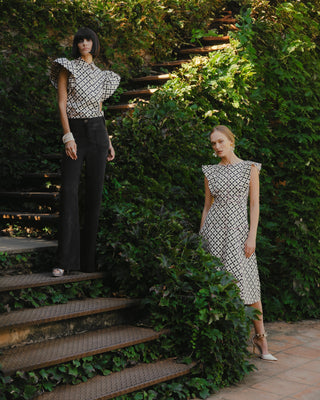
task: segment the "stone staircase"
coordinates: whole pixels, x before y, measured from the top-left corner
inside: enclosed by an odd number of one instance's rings
[[[212,21],[211,28],[219,32],[219,36],[210,36],[204,37],[199,41],[198,45],[191,44],[184,48],[178,50],[176,60],[159,63],[151,64],[151,74],[146,76],[136,77],[131,80],[128,85],[132,87],[121,95],[120,104],[108,106],[108,111],[115,112],[127,112],[134,109],[137,102],[142,101],[147,101],[157,90],[161,86],[174,76],[174,70],[183,64],[190,62],[192,57],[196,55],[206,55],[211,52],[222,50],[229,46],[229,36],[227,32],[238,29],[235,25],[236,19],[232,17],[232,12],[228,11],[223,16]]]
[[[0,314],[0,363],[3,375],[14,378],[15,374],[39,370],[96,355],[103,354],[143,343],[147,344],[155,341],[168,333],[167,331],[157,332],[152,329],[137,323],[141,318],[141,305],[138,299],[105,297],[70,300],[64,304],[58,304],[36,308],[25,308]],[[142,362],[118,372],[113,372],[106,376],[98,375],[77,385],[60,385],[52,391],[36,395],[35,399],[88,400],[109,399],[188,374],[194,366],[179,363],[172,359],[160,359],[150,364]],[[105,279],[103,273],[77,273],[59,278],[53,278],[49,272],[25,275],[7,276],[0,276],[0,293],[2,304],[7,301],[9,294],[27,288],[40,288],[46,286],[63,285],[75,282],[101,280]],[[37,245],[33,243],[28,250],[25,246],[20,252],[31,251]]]

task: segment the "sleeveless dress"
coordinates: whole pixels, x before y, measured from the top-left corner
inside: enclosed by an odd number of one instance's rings
[[[204,238],[206,248],[212,255],[220,259],[224,265],[224,269],[233,274],[236,279],[240,292],[240,296],[246,305],[252,304],[260,300],[260,283],[255,252],[249,258],[245,258],[244,245],[248,235],[249,229],[247,209],[251,168],[254,164],[260,172],[261,164],[250,161],[240,161],[240,163],[224,165],[204,165],[202,169],[208,181],[210,191],[214,199],[214,201],[208,213],[202,228],[199,234]]]

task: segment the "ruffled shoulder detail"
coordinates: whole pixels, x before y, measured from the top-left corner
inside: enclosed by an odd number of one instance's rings
[[[104,71],[105,76],[104,83],[102,99],[101,100],[103,101],[110,97],[115,91],[118,87],[121,79],[119,75],[112,71]]]
[[[51,67],[50,74],[50,80],[54,87],[57,89],[58,85],[58,80],[59,74],[62,68],[64,68],[68,70],[71,74],[74,74],[74,63],[66,58],[59,58],[55,60],[54,60]]]
[[[209,177],[213,172],[216,166],[214,165],[202,165],[202,170],[204,174],[207,178],[208,180],[209,178]]]
[[[256,168],[257,166],[258,172],[260,172],[262,164],[257,162],[251,161],[249,161],[249,160],[245,162],[249,165],[250,165],[250,168],[253,164]]]

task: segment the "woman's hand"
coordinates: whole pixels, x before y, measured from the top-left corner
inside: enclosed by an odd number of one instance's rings
[[[110,141],[110,145],[109,147],[107,159],[109,162],[113,160],[114,160],[115,156],[115,152],[113,147]]]
[[[248,258],[255,252],[256,246],[256,242],[255,238],[253,238],[249,235],[246,241],[245,242],[245,247],[244,249],[246,258]]]
[[[72,160],[76,160],[77,158],[77,146],[75,141],[73,140],[66,142],[65,147],[66,155],[72,159]]]

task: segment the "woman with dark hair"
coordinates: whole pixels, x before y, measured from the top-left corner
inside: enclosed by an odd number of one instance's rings
[[[252,339],[253,346],[259,350],[260,356],[263,360],[276,361],[277,359],[269,353],[263,321],[259,277],[255,252],[257,231],[259,215],[259,175],[261,164],[251,161],[243,161],[234,154],[235,136],[226,126],[221,125],[215,127],[210,135],[211,144],[215,152],[214,156],[220,158],[220,164],[202,166],[205,177],[205,199],[200,228],[200,235],[204,238],[207,249],[211,254],[221,260],[225,270],[233,274],[240,290],[240,295],[245,304],[253,307],[260,311],[259,320],[254,320],[255,335]],[[250,224],[248,224],[247,213],[247,207],[248,195],[250,199]]]
[[[57,58],[52,65],[50,78],[52,83],[58,91],[58,100],[60,117],[63,133],[62,140],[65,147],[62,162],[61,208],[59,238],[59,268],[54,268],[52,272],[53,276],[60,276],[72,270],[80,270],[84,272],[94,272],[96,268],[95,261],[96,240],[106,162],[114,159],[115,153],[107,132],[102,107],[103,101],[110,97],[118,87],[120,80],[120,76],[111,71],[103,71],[94,64],[93,58],[99,56],[100,46],[96,32],[88,28],[82,28],[74,35],[72,54],[75,59]],[[84,163],[86,171],[85,193],[85,208],[84,225],[80,232],[78,200],[78,191],[81,172]]]

